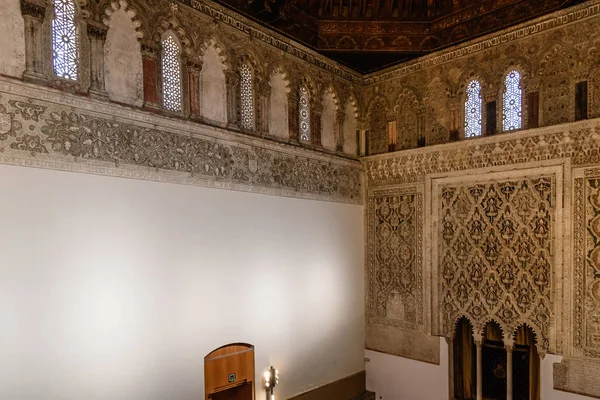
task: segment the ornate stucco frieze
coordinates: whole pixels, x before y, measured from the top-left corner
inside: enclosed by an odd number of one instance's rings
[[[208,126],[160,116],[83,98],[46,88],[0,78],[0,162],[4,163],[171,182],[294,197],[358,204],[362,202],[360,165],[354,161],[288,145],[274,143]]]

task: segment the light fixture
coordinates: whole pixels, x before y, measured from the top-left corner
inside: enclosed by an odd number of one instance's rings
[[[272,365],[269,370],[265,371],[264,376],[264,380],[265,388],[267,393],[267,397],[270,393],[270,400],[274,400],[274,388],[278,383],[279,378],[278,377],[278,372]]]

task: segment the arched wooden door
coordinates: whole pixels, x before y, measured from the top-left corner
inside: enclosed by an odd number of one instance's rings
[[[238,343],[224,346],[217,349],[207,355],[204,360],[205,400],[254,400],[254,381],[255,371],[254,346],[247,344]]]

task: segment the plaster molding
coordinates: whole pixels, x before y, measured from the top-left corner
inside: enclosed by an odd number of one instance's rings
[[[153,114],[0,77],[0,163],[148,180],[161,181],[274,195],[356,204],[362,204],[360,164],[355,161],[306,149],[255,138],[214,127]]]

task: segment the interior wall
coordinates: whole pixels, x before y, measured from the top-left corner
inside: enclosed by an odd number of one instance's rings
[[[323,109],[321,117],[321,141],[323,148],[324,148],[330,151],[335,151],[337,146],[335,133],[336,115],[336,106],[333,93],[331,92],[326,92],[323,97]]]
[[[4,0],[0,9],[0,32],[3,32],[0,36],[0,54],[2,54],[0,61],[0,74],[21,78],[25,68],[25,52],[24,29],[24,23],[20,8],[20,2],[17,0]]]
[[[354,157],[357,153],[357,124],[355,106],[350,102],[348,102],[345,109],[345,115],[343,125],[343,133],[344,137],[343,144],[343,152]]]
[[[220,124],[227,124],[226,85],[224,71],[224,66],[216,46],[211,45],[204,51],[201,75],[201,112],[203,117],[208,121]]]
[[[363,241],[363,207],[163,183],[0,165],[0,253],[3,261],[0,270],[0,320],[0,399],[99,399],[103,400],[194,399],[203,398],[203,357],[220,345],[244,341],[256,346],[256,382],[271,364],[280,370],[279,398],[285,399],[364,370]],[[258,387],[257,399],[265,395]]]
[[[288,120],[288,99],[287,99],[289,90],[287,82],[284,75],[280,73],[275,73],[271,75],[269,83],[271,88],[270,103],[269,134],[282,139],[289,139]]]
[[[366,363],[367,379],[367,390],[375,392],[377,400],[436,400],[449,398],[449,377],[448,346],[444,338],[440,338],[440,364],[436,365],[408,359],[374,351],[366,350],[365,357],[371,360]],[[541,366],[541,398],[545,400],[584,400],[590,398],[553,389],[553,364],[561,361],[562,357],[554,355],[546,355]]]
[[[105,64],[105,80],[106,90],[111,100],[140,107],[143,102],[142,62],[140,45],[136,36],[135,27],[130,17],[122,7],[111,15],[104,50]]]

